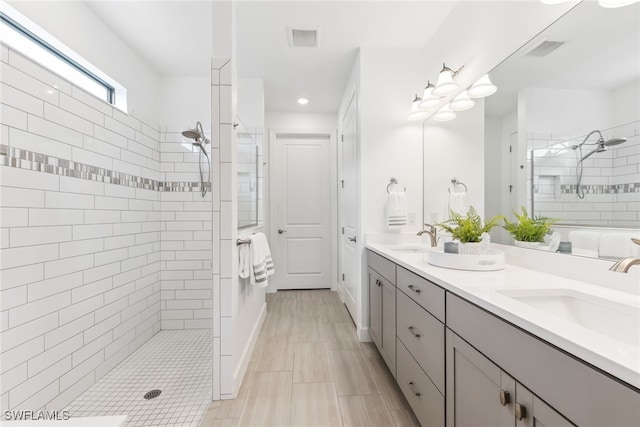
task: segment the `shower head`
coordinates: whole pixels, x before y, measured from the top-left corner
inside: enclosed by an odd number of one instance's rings
[[[210,142],[205,136],[202,124],[198,121],[194,129],[188,129],[182,132],[182,135],[187,138],[194,140],[193,145],[198,146],[202,146],[202,143],[207,144]]]

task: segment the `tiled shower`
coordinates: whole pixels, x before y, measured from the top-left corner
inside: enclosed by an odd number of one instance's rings
[[[0,307],[2,384],[1,401],[2,409],[60,409],[65,407],[161,330],[204,330],[204,338],[212,342],[213,290],[212,282],[213,218],[220,219],[213,206],[211,190],[202,198],[197,170],[197,152],[189,147],[177,127],[171,128],[125,113],[97,99],[2,44],[0,70],[2,78],[0,163],[1,263]],[[211,386],[211,351],[207,355],[208,372],[201,372]]]
[[[640,226],[638,211],[640,203],[640,123],[638,121],[602,131],[606,139],[613,135],[628,138],[625,143],[611,147],[605,152],[595,154],[584,161],[582,184],[585,194],[585,200],[579,200],[576,194],[578,151],[570,148],[581,143],[585,136],[567,136],[531,134],[527,135],[527,146],[533,150],[529,152],[529,171],[533,160],[533,174],[529,175],[528,183],[529,207],[532,201],[534,214],[557,218],[563,218],[577,225],[584,224],[608,226],[636,227]],[[594,146],[585,144],[583,154],[587,154]],[[597,135],[588,141],[592,143],[597,140]]]

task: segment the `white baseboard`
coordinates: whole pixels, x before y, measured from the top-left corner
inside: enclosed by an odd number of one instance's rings
[[[260,314],[252,331],[250,338],[247,343],[241,356],[241,360],[234,374],[234,381],[235,387],[233,395],[231,398],[235,398],[245,376],[248,365],[256,345],[258,337],[263,325],[267,312],[267,305],[265,301],[262,307]]]
[[[362,342],[371,342],[372,340],[369,334],[369,329],[367,328],[357,328],[357,336],[359,341]]]

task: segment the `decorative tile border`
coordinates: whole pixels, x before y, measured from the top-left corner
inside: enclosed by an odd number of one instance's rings
[[[636,193],[640,193],[640,183],[626,183],[628,184],[606,185],[583,185],[581,186],[585,193],[590,194],[617,194]],[[572,185],[568,184],[560,185],[561,193],[564,194],[571,194],[575,193],[577,189],[575,184]]]
[[[201,191],[201,182],[163,182],[129,174],[72,161],[17,148],[12,148],[0,143],[0,165],[5,166],[53,174],[63,176],[68,176],[93,181],[163,192],[190,192]],[[210,190],[211,183],[204,183]]]

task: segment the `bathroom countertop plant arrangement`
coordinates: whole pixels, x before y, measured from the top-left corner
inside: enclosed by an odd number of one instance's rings
[[[450,218],[443,222],[438,224],[439,227],[451,234],[452,238],[458,241],[458,253],[475,255],[484,254],[488,248],[489,238],[488,232],[497,225],[500,220],[504,218],[501,214],[492,218],[483,220],[472,205],[465,216],[450,210]]]
[[[519,247],[530,248],[536,248],[545,241],[545,236],[553,234],[552,225],[557,222],[557,219],[550,218],[542,216],[530,217],[525,207],[522,205],[520,214],[513,212],[517,220],[512,222],[505,218],[503,227],[515,240],[515,245]]]

